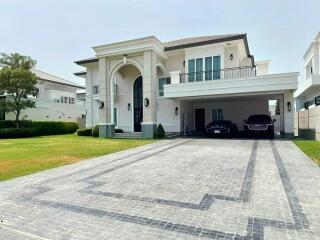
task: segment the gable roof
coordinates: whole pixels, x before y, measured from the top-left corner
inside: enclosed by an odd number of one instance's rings
[[[199,46],[212,44],[217,43],[230,41],[243,39],[247,56],[247,57],[251,59],[252,65],[254,65],[254,56],[250,54],[247,38],[247,34],[245,33],[236,33],[234,34],[213,35],[207,36],[192,37],[174,40],[173,41],[163,42],[162,43],[164,46],[164,51],[169,51],[187,48]],[[94,58],[90,58],[76,61],[74,62],[79,65],[87,63],[97,62],[99,58],[95,57],[92,57]]]
[[[76,87],[82,89],[86,88],[85,87],[81,85],[75,83],[61,78],[47,73],[33,68],[31,71],[33,73],[41,80],[50,82],[57,83],[69,86]]]
[[[175,40],[166,42],[163,43],[165,47],[165,51],[175,50],[177,49],[193,47],[198,46],[211,44],[221,42],[243,39],[246,35],[247,34],[241,33],[237,33],[235,34],[216,35],[206,36],[192,37]]]

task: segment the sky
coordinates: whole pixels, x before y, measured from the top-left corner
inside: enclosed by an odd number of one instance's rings
[[[195,36],[234,33],[247,33],[250,52],[255,56],[255,60],[271,60],[270,73],[293,72],[303,71],[303,55],[320,30],[320,0],[193,0],[90,0],[0,0],[0,52],[10,53],[15,52],[30,56],[37,61],[36,69],[47,72],[78,83],[84,83],[82,79],[73,75],[74,71],[85,70],[73,63],[77,60],[94,56],[93,46],[147,36],[154,35],[162,41],[167,41],[187,37]]]

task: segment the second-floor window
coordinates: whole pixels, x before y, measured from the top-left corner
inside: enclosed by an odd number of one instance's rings
[[[169,77],[162,77],[164,78],[159,78],[159,96],[164,96],[164,85],[167,84],[171,84],[171,78]]]
[[[190,82],[208,80],[213,80],[220,79],[221,75],[220,73],[221,69],[221,57],[219,56],[211,56],[203,58],[189,59],[188,62],[188,81]]]
[[[94,86],[93,87],[93,94],[98,94],[99,92],[99,87],[100,86],[96,85]]]

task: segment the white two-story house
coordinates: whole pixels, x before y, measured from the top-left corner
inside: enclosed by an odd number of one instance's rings
[[[36,85],[37,91],[37,96],[29,96],[27,97],[35,101],[35,108],[28,108],[22,111],[21,116],[24,120],[45,121],[61,121],[76,122],[85,117],[85,103],[82,99],[78,97],[77,91],[84,90],[84,86],[75,83],[42,71],[35,69],[30,70],[37,76],[38,80]],[[0,120],[11,120],[15,119],[15,115],[11,112],[8,113],[0,112]],[[0,100],[6,98],[11,98],[7,95],[0,96]]]
[[[162,42],[154,36],[114,43],[93,47],[95,57],[77,61],[75,63],[86,68],[85,70],[74,74],[86,78],[86,97],[87,127],[100,125],[100,137],[114,137],[114,128],[120,128],[127,132],[142,132],[142,137],[153,138],[157,124],[162,124],[166,132],[184,133],[202,131],[210,121],[220,119],[230,120],[237,124],[239,131],[243,129],[243,121],[253,114],[269,114],[268,100],[279,100],[281,105],[280,132],[286,136],[293,137],[293,93],[297,86],[298,76],[297,72],[290,73],[268,74],[268,67],[269,61],[256,62],[250,52],[246,34],[230,34],[213,36],[193,37],[167,42]]]
[[[320,105],[320,31],[315,39],[310,45],[303,57],[304,59],[304,71],[299,79],[298,84],[298,88],[294,95],[296,99],[296,111],[301,111]]]

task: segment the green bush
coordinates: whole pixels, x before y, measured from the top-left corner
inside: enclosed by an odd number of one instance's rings
[[[92,132],[93,132],[91,128],[86,128],[84,129],[78,129],[77,131],[77,135],[80,136],[92,136]]]
[[[123,129],[115,129],[115,133],[123,133],[124,132]]]
[[[40,136],[49,135],[66,134],[75,133],[78,128],[79,128],[77,123],[73,122],[64,122],[44,121],[20,121],[19,124],[19,129],[17,130],[11,130],[17,134],[21,133],[21,137],[25,137],[25,135],[26,135],[30,136],[31,132],[27,130],[24,131],[23,129],[33,129],[32,132],[32,136]],[[10,132],[10,131],[6,129],[16,129],[16,126],[14,121],[8,120],[2,120],[4,121],[0,121],[0,130],[5,130],[1,132],[0,133],[0,137],[5,136],[8,131]]]
[[[35,128],[1,128],[0,131],[0,138],[19,138],[30,137],[35,136],[36,130]]]
[[[157,128],[156,137],[159,138],[164,138],[165,136],[165,131],[162,125],[163,124],[159,124]]]
[[[48,135],[67,134],[75,133],[77,130],[79,128],[77,123],[73,122],[48,122],[42,121],[44,122],[38,121],[33,121],[32,123],[32,127],[36,129],[36,135],[41,136]]]
[[[0,129],[7,128],[16,128],[16,124],[15,121],[11,120],[0,120]],[[23,120],[19,122],[19,124],[20,128],[28,128],[32,127],[32,121],[30,120]]]
[[[95,137],[99,137],[99,127],[97,124],[92,130],[92,136]]]

